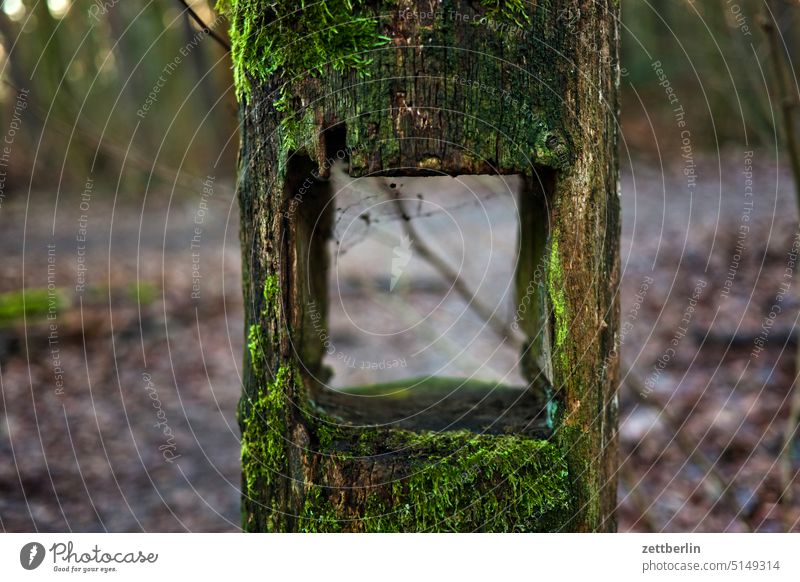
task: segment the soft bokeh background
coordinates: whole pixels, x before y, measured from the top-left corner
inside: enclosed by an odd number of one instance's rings
[[[0,13],[0,131],[7,147],[0,155],[0,424],[0,528],[9,531],[238,530],[239,519],[239,442],[235,416],[243,341],[237,206],[234,191],[238,123],[227,51],[199,28],[177,0],[141,1],[4,0]],[[619,510],[620,531],[782,531],[798,528],[800,448],[790,419],[800,291],[792,265],[797,223],[795,188],[785,150],[769,46],[759,21],[767,14],[759,0],[623,1],[621,188],[623,207]],[[396,213],[371,209],[371,221],[363,220],[365,183],[353,184],[340,175],[329,332],[339,352],[360,361],[393,361],[411,353],[404,364],[380,372],[387,379],[435,372],[511,380],[518,378],[515,349],[504,348],[431,267],[413,256],[391,294],[386,289],[403,235]],[[510,318],[516,306],[509,291],[515,250],[514,181],[442,179],[438,184],[405,184],[414,226],[465,277],[483,303]],[[778,0],[769,4],[785,43],[788,88],[797,99],[797,81],[788,58],[799,55],[800,3]],[[370,374],[333,357],[335,386],[374,380]],[[205,0],[188,3],[223,38],[227,25]],[[652,63],[659,61],[678,100],[670,102]],[[675,107],[685,111],[685,126],[679,128]]]

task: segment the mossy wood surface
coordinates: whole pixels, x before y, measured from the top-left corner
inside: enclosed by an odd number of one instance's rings
[[[341,1],[304,4],[258,0],[222,0],[229,16],[242,130],[239,188],[248,351],[241,405],[244,528],[253,531],[601,531],[614,529],[616,434],[615,404],[619,211],[617,188],[617,5],[616,1],[400,2]],[[335,158],[346,157],[351,174],[516,173],[524,175],[517,290],[538,306],[518,323],[530,339],[527,370],[543,369],[554,387],[549,404],[533,396],[532,418],[541,419],[536,407],[546,406],[555,424],[545,435],[525,430],[482,430],[469,424],[442,432],[377,423],[352,427],[329,400],[318,324],[327,317],[327,240],[331,227],[331,191],[324,179]]]

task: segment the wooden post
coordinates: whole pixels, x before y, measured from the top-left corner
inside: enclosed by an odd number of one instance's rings
[[[224,4],[230,17],[235,75],[241,103],[240,201],[247,339],[243,396],[241,402],[244,528],[253,531],[605,531],[614,530],[617,417],[615,405],[619,212],[617,185],[617,2],[496,0],[427,2],[353,0],[353,12],[343,0],[299,7],[290,1],[230,0]],[[331,190],[326,180],[332,159],[346,159],[350,175],[521,174],[525,185],[520,197],[520,259],[517,269],[518,298],[535,306],[517,323],[530,340],[522,357],[531,387],[523,396],[509,388],[495,390],[492,397],[515,406],[504,427],[485,431],[477,408],[451,430],[435,430],[450,424],[432,414],[411,424],[402,415],[451,388],[444,379],[428,378],[389,408],[325,388],[324,333],[327,310],[327,242],[331,228]],[[467,382],[447,415],[481,401],[486,386]],[[380,384],[361,389],[376,394],[399,387]]]

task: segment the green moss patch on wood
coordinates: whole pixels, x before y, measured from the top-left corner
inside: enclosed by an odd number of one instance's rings
[[[302,531],[361,531],[374,532],[557,531],[571,515],[567,466],[562,453],[551,442],[515,436],[479,435],[465,431],[434,433],[387,430],[358,435],[359,443],[348,450],[375,455],[402,455],[406,458],[403,475],[397,475],[389,482],[377,485],[366,496],[366,501],[355,514],[351,506],[337,505],[338,492],[327,487],[314,485],[309,488],[300,522]],[[339,471],[346,471],[348,463],[368,462],[333,453],[327,462],[339,465]]]
[[[267,343],[269,339],[261,324],[253,323],[248,327],[247,340],[247,347],[253,372],[262,377],[266,370],[265,361],[266,350],[270,347]],[[263,287],[262,296],[263,301],[260,313],[265,322],[275,316],[280,308],[280,289],[277,274],[266,277]]]
[[[217,9],[226,14],[230,21],[231,52],[237,96],[241,98],[249,96],[252,82],[267,84],[274,74],[283,79],[276,102],[281,110],[291,107],[290,84],[306,76],[318,77],[327,66],[336,72],[353,71],[367,75],[367,67],[373,61],[365,54],[372,49],[387,45],[392,39],[380,33],[379,24],[381,19],[379,15],[365,16],[365,9],[379,3],[360,0],[295,1],[291,0],[218,0]],[[481,4],[486,10],[485,18],[509,22],[518,27],[530,22],[525,0],[481,0]],[[400,1],[383,2],[387,6],[395,5],[399,9]]]
[[[298,531],[313,532],[359,531],[364,532],[437,531],[560,531],[572,514],[569,491],[570,480],[564,455],[554,442],[517,435],[487,435],[467,431],[427,432],[339,425],[319,411],[309,408],[302,411],[312,438],[302,464],[312,471],[306,476],[300,514],[294,517]],[[298,370],[283,366],[259,397],[242,410],[243,497],[247,506],[245,528],[251,531],[282,531],[288,516],[273,510],[276,493],[280,495],[281,479],[288,480],[288,449],[292,444],[284,429],[288,403],[285,396],[291,382],[302,383]],[[346,476],[357,474],[379,475],[375,483],[364,484],[355,493]]]
[[[506,34],[479,23],[443,19],[429,23],[401,19],[398,10],[419,5],[408,0],[337,0],[312,6],[330,13],[314,18],[310,4],[260,0],[223,0],[233,24],[234,59],[245,130],[241,195],[247,245],[245,281],[278,271],[273,292],[257,293],[248,309],[250,365],[244,384],[254,397],[242,401],[245,528],[256,531],[540,531],[602,527],[596,489],[609,478],[597,465],[598,438],[613,439],[613,423],[589,426],[611,384],[594,385],[590,378],[594,362],[577,357],[590,347],[578,293],[595,294],[607,274],[592,260],[572,265],[566,255],[593,257],[599,236],[571,239],[568,223],[579,201],[588,203],[587,224],[601,224],[605,186],[598,181],[608,173],[613,156],[601,148],[614,118],[591,88],[597,79],[603,95],[614,95],[606,74],[597,72],[597,53],[608,46],[614,30],[588,14],[581,22],[581,36],[562,24],[551,2],[443,1],[436,8],[514,19],[517,8],[530,17],[521,36]],[[342,426],[305,398],[303,382],[314,388],[306,369],[300,377],[304,327],[290,329],[302,314],[303,298],[289,283],[305,271],[282,254],[286,234],[297,234],[290,219],[280,219],[285,199],[294,194],[292,156],[296,154],[322,166],[321,157],[343,146],[349,153],[351,176],[399,171],[443,171],[449,173],[530,173],[536,165],[558,170],[553,191],[555,232],[543,255],[549,272],[542,291],[552,309],[553,379],[559,386],[559,419],[574,419],[574,424],[558,423],[551,441],[509,433],[490,435],[464,431],[434,432]],[[594,41],[587,57],[578,44]],[[585,181],[584,174],[593,163],[599,169]],[[337,38],[324,36],[337,29]]]
[[[548,264],[548,284],[549,296],[553,312],[554,338],[554,353],[560,377],[566,378],[569,374],[569,358],[566,350],[570,324],[569,319],[565,286],[565,277],[560,254],[558,233],[554,231],[550,245],[550,252]]]
[[[370,61],[363,53],[389,41],[377,33],[375,19],[353,14],[368,2],[361,0],[296,1],[292,0],[219,0],[217,8],[226,14],[230,21],[231,49],[237,95],[241,98],[249,96],[252,82],[267,84],[275,74],[283,81],[278,88],[277,103],[282,110],[291,106],[291,94],[288,90],[288,84],[304,76],[319,76],[324,65],[337,71],[352,70],[363,70]]]
[[[277,497],[288,474],[288,453],[289,439],[286,433],[289,383],[301,381],[297,370],[290,367],[280,367],[272,380],[254,399],[244,399],[240,402],[239,419],[242,430],[241,455],[243,479],[242,492],[245,507],[250,507],[249,515],[253,520],[244,522],[244,528],[250,531],[283,531],[284,516],[279,512],[271,512],[267,510],[271,503],[277,504]],[[260,504],[261,508],[253,512],[253,504]]]
[[[547,59],[560,52],[564,38],[550,34],[545,16],[548,9],[522,0],[482,0],[468,7],[449,1],[427,10],[407,0],[335,0],[324,2],[302,2],[254,0],[220,0],[217,7],[229,17],[235,85],[240,100],[261,99],[265,91],[278,113],[278,166],[282,171],[291,152],[304,152],[324,166],[323,130],[345,122],[353,175],[359,175],[387,167],[458,173],[530,172],[532,164],[565,169],[571,158],[569,140],[561,130],[562,82]],[[436,135],[454,132],[447,143],[459,143],[459,149],[436,143]],[[468,46],[467,54],[442,48]]]

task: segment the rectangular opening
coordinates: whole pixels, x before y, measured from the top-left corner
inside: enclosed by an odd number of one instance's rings
[[[328,282],[330,344],[324,361],[334,370],[330,385],[336,388],[433,376],[442,376],[510,385],[522,385],[519,354],[523,337],[511,329],[516,300],[515,271],[519,223],[517,202],[521,179],[516,176],[495,176],[351,178],[339,171],[332,182],[335,206],[329,253],[331,258]]]
[[[343,164],[332,168],[326,194],[304,208],[298,232],[309,242],[304,246],[307,280],[314,281],[302,337],[319,361],[308,369],[314,374],[314,404],[345,423],[423,430],[468,430],[493,433],[521,433],[542,437],[549,433],[548,392],[540,388],[543,374],[532,380],[529,362],[541,360],[546,333],[543,301],[530,297],[532,286],[519,275],[530,272],[535,253],[530,248],[532,240],[546,240],[546,234],[523,231],[546,224],[546,205],[531,201],[529,182],[519,176],[349,177]],[[319,298],[324,277],[327,289],[326,300]],[[540,337],[533,343],[532,330]]]

